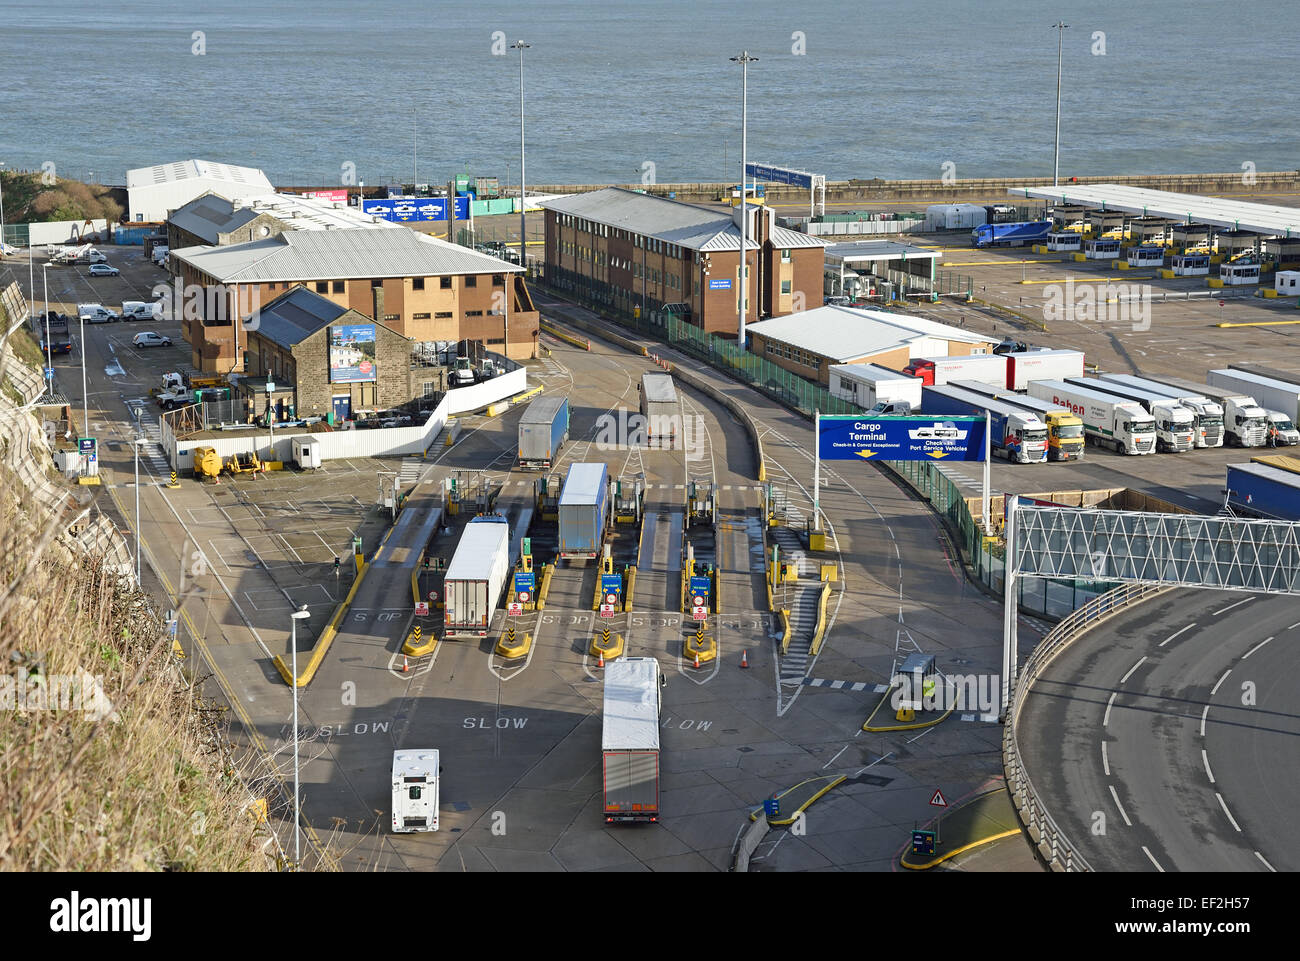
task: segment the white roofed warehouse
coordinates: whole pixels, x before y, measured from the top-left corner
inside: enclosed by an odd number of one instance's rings
[[[227,197],[274,193],[274,189],[266,175],[259,169],[193,159],[127,170],[128,216],[132,222],[165,222],[172,212],[209,191]]]

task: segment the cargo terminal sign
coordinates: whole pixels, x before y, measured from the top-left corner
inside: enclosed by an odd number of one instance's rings
[[[941,460],[980,461],[984,460],[985,418],[941,415],[873,417],[864,415],[819,416],[817,429],[819,460],[875,459],[904,461],[913,460]]]

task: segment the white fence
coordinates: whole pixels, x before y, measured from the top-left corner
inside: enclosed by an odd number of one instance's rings
[[[80,242],[82,238],[91,237],[99,241],[97,236],[106,236],[108,220],[98,219],[89,222],[81,221],[41,222],[28,224],[30,246],[34,246]]]
[[[192,450],[199,446],[211,446],[222,459],[254,449],[263,460],[291,461],[292,441],[296,438],[309,438],[319,442],[321,461],[355,457],[397,456],[421,453],[430,445],[453,415],[482,408],[525,391],[527,387],[527,370],[520,366],[489,381],[448,391],[438,406],[421,426],[314,432],[294,427],[275,432],[273,445],[269,430],[241,430],[231,436],[177,441],[166,417],[161,418],[161,445],[170,464],[179,472],[192,469]]]

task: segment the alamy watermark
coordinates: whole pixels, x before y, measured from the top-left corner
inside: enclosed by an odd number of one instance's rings
[[[163,317],[172,320],[201,320],[210,323],[240,318],[245,331],[257,331],[260,326],[261,293],[257,286],[216,284],[209,285],[183,284],[177,278],[172,284],[158,283],[152,290],[153,298],[161,307]]]
[[[103,675],[94,675],[84,672],[77,674],[49,674],[28,671],[26,667],[20,667],[15,674],[0,674],[0,710],[25,712],[44,711],[70,711],[88,714],[92,720],[115,714],[114,709],[103,688]]]
[[[684,450],[688,460],[697,460],[704,456],[706,444],[706,423],[701,415],[685,416],[678,414],[666,415],[652,414],[648,416],[621,406],[615,414],[612,410],[603,414],[597,419],[594,447],[603,452],[650,448]]]
[[[952,710],[989,714],[997,713],[1000,702],[1000,676],[995,674],[947,675],[926,678],[920,674],[899,674],[894,675],[890,706],[896,711],[903,708],[940,712]]]
[[[1102,322],[1128,322],[1134,332],[1150,330],[1151,322],[1152,288],[1148,284],[1077,283],[1069,276],[1064,284],[1051,284],[1043,287],[1043,318],[1045,322],[1059,321]]]

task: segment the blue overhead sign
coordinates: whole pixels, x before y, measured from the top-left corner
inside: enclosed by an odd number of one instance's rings
[[[601,574],[601,589],[603,594],[621,595],[622,585],[622,576],[618,574]]]
[[[807,172],[761,164],[747,163],[745,167],[745,171],[747,178],[758,181],[787,184],[811,189],[813,185],[813,174]]]
[[[422,221],[447,221],[447,198],[396,198],[363,200],[363,213],[379,216],[387,220],[397,222]],[[456,198],[455,215],[458,220],[468,220],[470,216],[470,198],[466,196]]]
[[[985,422],[983,418],[941,415],[872,418],[865,415],[820,416],[818,444],[819,455],[822,460],[846,460],[878,458],[884,460],[940,460],[983,461]]]
[[[514,578],[514,589],[516,593],[527,591],[533,591],[535,583],[535,577],[534,573],[529,572],[525,573],[515,573]]]
[[[695,596],[699,596],[707,599],[709,595],[710,583],[709,577],[705,576],[694,576],[690,578],[689,586],[691,594]]]
[[[732,279],[709,279],[709,290],[730,290],[732,287]]]

